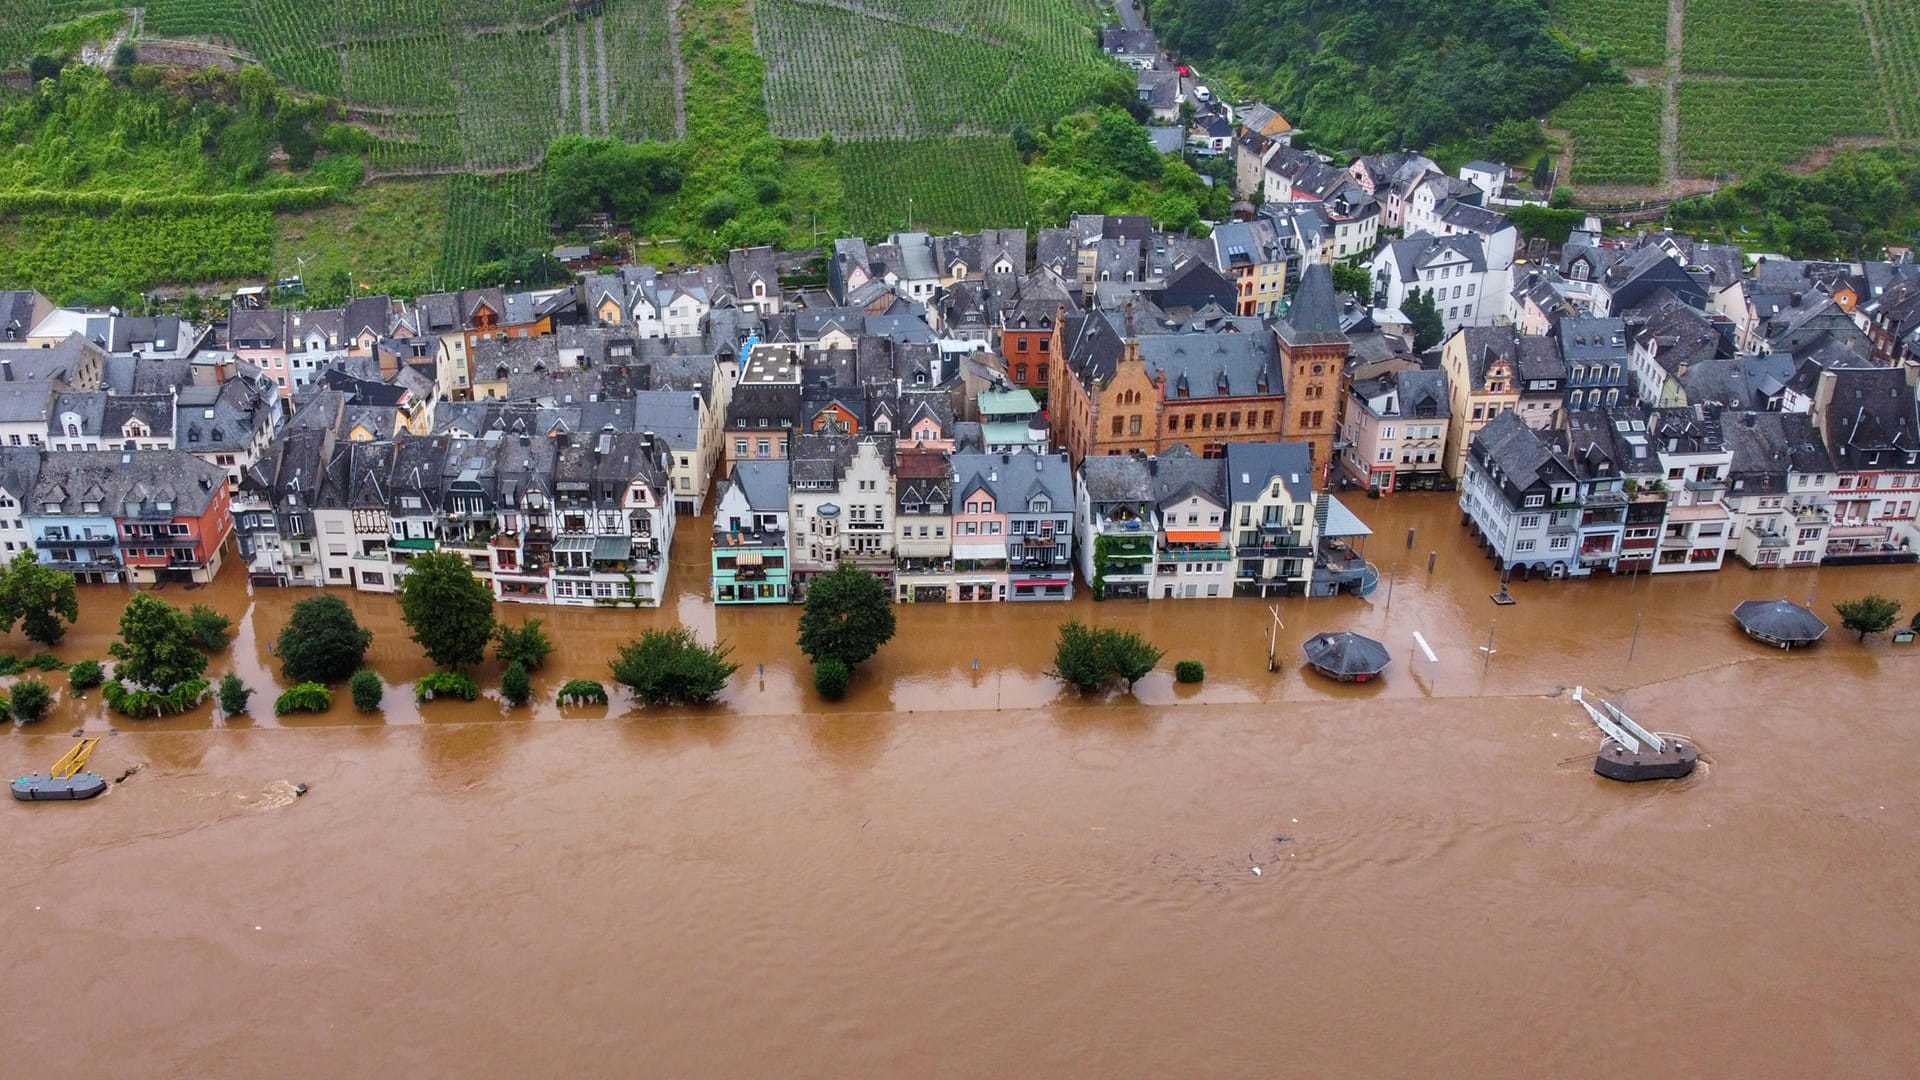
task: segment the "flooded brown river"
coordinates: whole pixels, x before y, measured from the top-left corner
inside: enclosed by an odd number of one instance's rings
[[[342,593],[376,635],[371,660],[391,682],[385,713],[363,719],[341,694],[331,715],[274,720],[271,641],[303,591],[247,593],[239,574],[168,600],[211,603],[239,620],[229,666],[258,689],[255,716],[143,723],[108,717],[94,694],[0,740],[0,770],[45,769],[80,727],[108,736],[93,761],[102,774],[141,769],[96,802],[7,807],[0,928],[11,978],[0,1029],[5,1076],[245,1077],[942,1077],[1595,1076],[1639,1068],[1699,1077],[1911,1076],[1920,1054],[1920,731],[1912,701],[1920,648],[1834,632],[1819,649],[1787,656],[1743,639],[1727,618],[1740,599],[1784,595],[1817,607],[1875,588],[1920,604],[1920,575],[1903,566],[1519,584],[1511,608],[1488,602],[1498,583],[1445,497],[1349,502],[1376,530],[1366,552],[1393,580],[1370,598],[1280,601],[1279,672],[1266,670],[1269,607],[1260,600],[901,607],[899,633],[835,707],[806,690],[791,610],[716,610],[704,601],[705,553],[690,525],[674,558],[678,602],[655,612],[502,607],[507,618],[545,617],[563,649],[535,681],[547,705],[512,713],[496,702],[413,704],[407,683],[425,669],[387,597]],[[551,707],[567,677],[601,678],[615,644],[670,620],[728,640],[742,666],[721,707],[695,714]],[[1710,764],[1684,782],[1623,787],[1591,774],[1592,726],[1557,690],[1578,683],[1604,689],[1652,727],[1694,735]],[[1135,697],[1075,700],[1045,676],[1054,627],[1069,614],[1141,630],[1169,652]],[[1331,627],[1376,635],[1396,657],[1383,684],[1336,686],[1300,670],[1300,641]],[[125,590],[94,588],[61,657],[103,656]],[[1205,684],[1175,687],[1172,660],[1203,660]]]

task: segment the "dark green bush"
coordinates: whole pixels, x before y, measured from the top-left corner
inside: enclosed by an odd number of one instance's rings
[[[502,696],[510,706],[519,707],[526,704],[531,695],[530,681],[525,666],[517,661],[508,664],[503,674],[501,686]]]
[[[834,701],[842,699],[847,691],[850,679],[850,672],[847,665],[836,659],[829,658],[818,661],[813,667],[813,682],[816,690],[825,700]]]
[[[219,681],[217,694],[220,708],[227,716],[235,716],[247,711],[248,700],[254,691],[246,687],[240,678],[233,672],[228,672]]]
[[[104,673],[99,662],[94,660],[83,660],[72,665],[68,670],[69,679],[71,688],[77,692],[100,685],[104,680]]]
[[[353,674],[349,682],[349,687],[353,703],[361,712],[372,712],[380,707],[384,692],[384,687],[378,675],[372,671],[363,669]]]
[[[37,678],[25,678],[16,683],[11,689],[11,703],[14,716],[24,722],[38,721],[46,715],[52,704],[52,693],[46,683]]]
[[[1201,683],[1205,677],[1205,671],[1202,663],[1194,660],[1181,660],[1176,663],[1174,671],[1176,681],[1180,683]]]

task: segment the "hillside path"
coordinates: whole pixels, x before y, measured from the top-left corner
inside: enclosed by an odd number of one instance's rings
[[[1661,141],[1662,179],[1668,190],[1672,190],[1680,178],[1679,143],[1678,87],[1681,74],[1684,37],[1684,0],[1668,0],[1668,14],[1666,32],[1666,57],[1661,80],[1663,99]]]

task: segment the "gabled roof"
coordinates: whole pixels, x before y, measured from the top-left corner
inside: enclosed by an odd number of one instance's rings
[[[1293,502],[1309,502],[1312,496],[1312,463],[1309,443],[1229,443],[1226,448],[1226,469],[1229,495],[1232,503],[1250,503],[1257,500],[1275,478],[1279,479]]]
[[[1489,475],[1504,491],[1509,503],[1518,505],[1520,495],[1532,489],[1562,480],[1573,481],[1574,469],[1559,449],[1544,442],[1540,434],[1531,429],[1512,411],[1504,410],[1473,436],[1471,447],[1474,459],[1487,469]]]

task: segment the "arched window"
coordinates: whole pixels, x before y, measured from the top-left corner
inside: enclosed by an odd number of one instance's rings
[[[1028,364],[1021,362],[1015,364],[1015,381],[1021,383],[1027,382],[1029,377],[1029,369]]]

